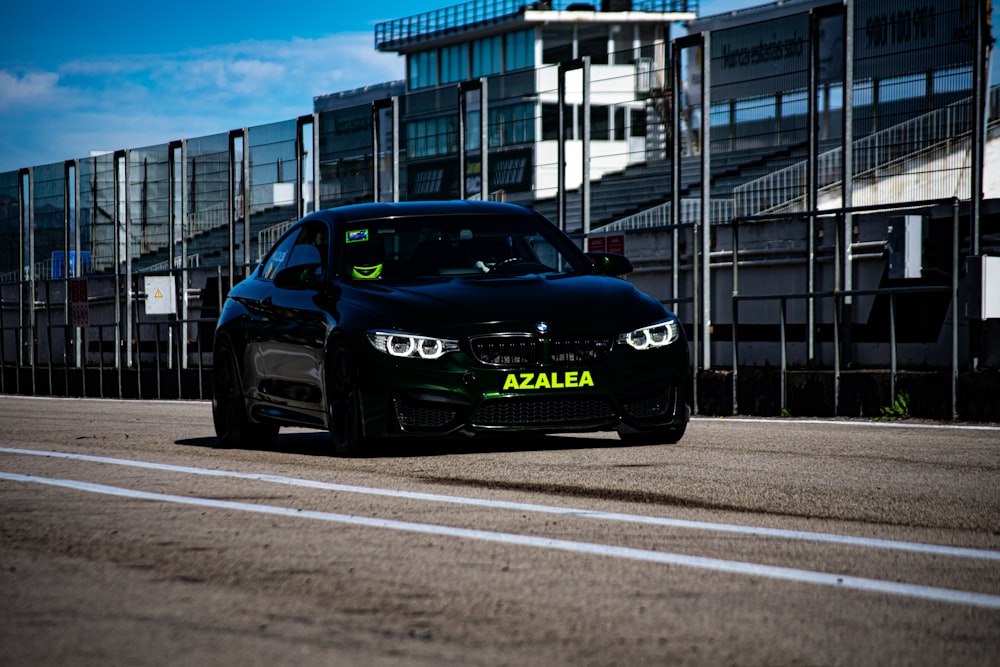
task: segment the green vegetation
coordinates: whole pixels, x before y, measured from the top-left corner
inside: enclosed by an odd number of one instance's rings
[[[910,418],[909,405],[909,395],[904,392],[898,393],[895,401],[892,405],[881,408],[880,416],[874,418],[873,421],[892,421]]]

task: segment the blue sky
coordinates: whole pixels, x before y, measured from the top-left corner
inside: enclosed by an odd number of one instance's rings
[[[458,4],[459,0],[422,2],[400,0],[300,2],[288,5],[258,0],[177,0],[145,3],[110,0],[83,3],[58,0],[54,3],[24,1],[6,3],[0,12],[5,26],[0,44],[0,172],[87,156],[90,151],[142,147],[280,121],[311,113],[313,96],[404,78],[404,60],[396,55],[376,52],[373,46],[375,23]],[[765,3],[747,0],[701,0],[701,15]]]

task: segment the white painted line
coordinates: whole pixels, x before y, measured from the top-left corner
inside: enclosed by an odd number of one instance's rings
[[[747,576],[754,576],[814,585],[821,585],[897,596],[995,609],[1000,609],[1000,596],[795,569],[607,545],[393,520],[371,518],[301,509],[153,493],[71,480],[47,478],[0,472],[0,480],[40,484],[120,497],[315,520],[382,529],[417,533],[519,546],[550,549],[576,553],[694,568]]]
[[[178,473],[259,481],[345,493],[361,494],[537,513],[541,513],[665,527],[837,544],[858,547],[884,549],[956,557],[1000,561],[1000,552],[977,549],[859,537],[807,531],[798,531],[618,513],[604,512],[574,508],[502,501],[338,484],[258,473],[244,473],[69,453],[0,447],[0,453],[28,455],[84,461]]]
[[[771,424],[778,424],[787,426],[802,425],[822,425],[894,428],[930,429],[988,431],[1000,431],[1000,426],[990,425],[942,423],[915,423],[903,421],[850,421],[835,419],[800,419],[792,417],[786,418],[764,418],[723,416],[721,417],[692,417],[690,421],[701,422],[712,422],[716,423],[729,422]]]

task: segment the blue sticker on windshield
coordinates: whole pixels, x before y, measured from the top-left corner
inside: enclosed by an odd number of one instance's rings
[[[362,230],[348,231],[346,235],[346,243],[363,242],[368,241],[369,237],[369,233],[367,229]]]

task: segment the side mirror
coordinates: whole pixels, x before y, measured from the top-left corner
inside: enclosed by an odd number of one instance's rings
[[[634,268],[630,260],[626,257],[617,253],[597,252],[586,253],[594,266],[594,273],[607,276],[621,276],[632,272]]]
[[[281,289],[295,290],[314,289],[318,287],[319,281],[320,264],[307,264],[295,266],[287,267],[279,271],[275,276],[273,281],[275,286]]]

